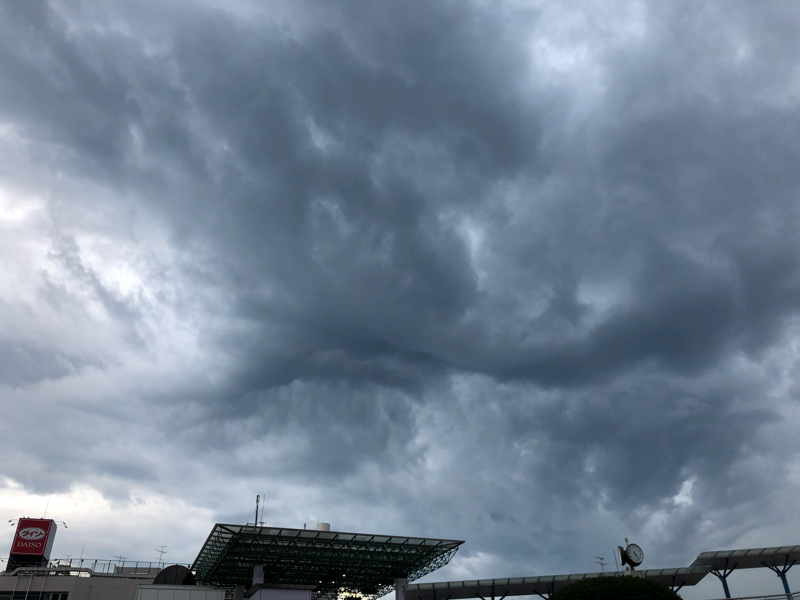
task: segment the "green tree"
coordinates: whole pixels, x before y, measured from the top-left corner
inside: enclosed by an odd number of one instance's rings
[[[667,586],[659,582],[642,578],[626,576],[605,576],[600,577],[584,579],[568,585],[550,596],[550,600],[680,600],[681,597]]]

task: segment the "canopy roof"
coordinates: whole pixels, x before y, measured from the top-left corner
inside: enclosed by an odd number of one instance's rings
[[[375,599],[393,590],[395,578],[417,579],[447,564],[464,541],[282,528],[216,524],[205,542],[192,566],[199,583],[224,587],[252,584],[254,566],[264,565],[265,583],[284,584],[317,585],[316,595],[339,596],[354,594]]]
[[[704,566],[714,570],[724,570],[738,568],[782,567],[800,560],[800,546],[792,546],[733,550],[712,551],[700,553],[691,566]]]
[[[405,596],[406,600],[454,600],[468,598],[498,599],[507,596],[524,596],[551,593],[569,584],[583,579],[603,576],[603,573],[579,573],[573,574],[553,575],[500,579],[457,581],[405,585]],[[706,566],[674,569],[650,569],[635,572],[645,578],[659,581],[671,587],[691,586],[696,584],[710,571]]]

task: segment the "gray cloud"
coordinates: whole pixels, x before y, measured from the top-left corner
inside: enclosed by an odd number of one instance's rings
[[[470,539],[462,574],[491,575],[474,569],[588,569],[574,554],[590,544],[613,547],[625,533],[642,536],[662,561],[688,561],[712,540],[723,545],[754,539],[774,545],[754,532],[797,518],[764,509],[767,526],[746,513],[755,504],[772,507],[798,484],[780,437],[796,435],[797,355],[790,331],[797,325],[800,272],[796,250],[799,126],[792,80],[798,68],[797,11],[790,4],[621,5],[491,9],[477,3],[276,5],[269,12],[247,3],[218,7],[187,4],[60,7],[43,2],[3,6],[0,63],[0,115],[9,149],[0,187],[32,202],[39,217],[10,221],[6,229],[37,244],[2,243],[3,257],[39,266],[8,271],[0,343],[2,395],[15,414],[2,427],[6,445],[20,447],[18,431],[44,413],[52,442],[21,451],[1,474],[39,493],[88,484],[119,503],[139,493],[164,494],[232,520],[231,497],[270,488],[270,511],[292,523],[335,510],[343,529],[393,528]]]

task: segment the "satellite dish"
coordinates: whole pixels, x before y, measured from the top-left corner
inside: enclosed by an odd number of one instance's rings
[[[194,574],[187,568],[181,565],[172,565],[161,570],[153,582],[153,585],[196,585],[196,580]]]

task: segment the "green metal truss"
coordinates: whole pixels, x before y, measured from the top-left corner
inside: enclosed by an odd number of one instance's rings
[[[216,524],[210,534],[192,566],[199,583],[231,589],[235,585],[251,585],[255,565],[264,565],[265,583],[305,585],[315,585],[314,597],[331,599],[352,596],[366,600],[373,600],[394,590],[394,578],[403,577],[413,581],[447,564],[464,541],[375,535],[268,527]]]

